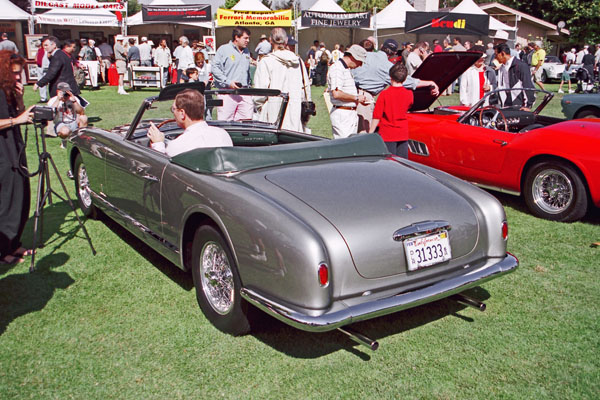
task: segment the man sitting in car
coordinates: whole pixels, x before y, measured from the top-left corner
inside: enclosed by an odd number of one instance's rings
[[[171,157],[181,153],[189,151],[196,148],[213,147],[221,147],[234,146],[228,132],[221,128],[210,126],[203,119],[205,106],[204,105],[204,96],[196,90],[190,89],[186,89],[176,95],[171,110],[178,126],[185,129],[183,133],[173,140],[169,141],[168,146],[165,145],[164,139],[164,135],[151,121],[148,133],[152,149],[165,153]]]

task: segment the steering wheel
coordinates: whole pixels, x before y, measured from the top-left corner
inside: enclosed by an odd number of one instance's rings
[[[500,109],[493,105],[489,105],[480,109],[479,116],[479,126],[487,128],[493,128],[492,123],[496,122],[499,115],[502,119],[504,124],[504,131],[508,131],[508,123],[506,118]],[[489,109],[495,113],[491,117],[490,121],[484,125],[482,119],[484,111],[488,111]],[[494,125],[497,127],[497,124]]]
[[[159,129],[165,125],[172,122],[175,122],[175,119],[168,119],[166,120],[165,120],[158,124],[157,127]]]
[[[160,128],[167,124],[171,122],[175,122],[175,119],[168,119],[159,123],[159,124],[155,126],[160,130]],[[148,143],[148,147],[151,147],[152,143],[150,140]]]

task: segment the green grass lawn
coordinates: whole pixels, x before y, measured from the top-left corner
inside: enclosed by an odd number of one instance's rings
[[[303,332],[268,318],[258,331],[243,337],[232,337],[219,332],[206,320],[197,305],[191,277],[179,270],[108,219],[84,221],[98,253],[94,257],[67,204],[59,199],[44,209],[44,246],[36,256],[37,272],[29,274],[28,262],[11,267],[0,266],[0,398],[32,399],[63,398],[199,399],[210,398],[329,398],[540,399],[597,399],[600,395],[600,248],[591,245],[600,241],[600,214],[597,209],[580,222],[567,225],[538,219],[528,214],[520,198],[495,193],[506,208],[510,228],[509,251],[519,258],[522,266],[514,273],[470,291],[471,295],[488,303],[484,313],[444,300],[355,325],[355,329],[379,340],[380,350],[371,353],[336,331],[318,334]],[[92,103],[86,111],[95,125],[107,128],[130,121],[143,98],[157,93],[148,89],[126,96],[116,96],[116,88],[103,88],[99,91],[82,93]],[[330,135],[330,123],[323,104],[322,89],[312,91],[319,113],[309,124],[315,134]],[[48,139],[49,150],[66,180],[66,153],[55,139]],[[36,167],[35,141],[30,128],[27,151],[31,168]],[[32,242],[32,223],[30,219],[23,238],[25,245]],[[32,104],[37,98],[27,87],[26,104]],[[456,103],[457,95],[441,98],[445,104]],[[559,101],[550,111],[560,117]],[[36,194],[37,177],[32,180],[32,196]],[[73,182],[67,179],[68,190],[73,194]],[[52,186],[61,193],[55,177]]]

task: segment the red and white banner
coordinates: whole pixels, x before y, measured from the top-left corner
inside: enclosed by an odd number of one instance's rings
[[[35,9],[106,9],[112,11],[124,11],[127,7],[126,2],[100,2],[78,1],[54,1],[32,0],[32,4]]]

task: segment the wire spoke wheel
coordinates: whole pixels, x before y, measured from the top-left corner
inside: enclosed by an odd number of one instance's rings
[[[234,335],[242,335],[247,333],[251,330],[250,321],[253,316],[254,312],[247,302],[242,299],[240,293],[242,285],[234,256],[228,244],[219,230],[209,224],[198,227],[194,235],[192,246],[191,269],[198,303],[204,315],[215,327],[224,332]]]
[[[79,196],[84,206],[88,208],[92,205],[92,201],[89,184],[89,181],[86,170],[85,166],[83,163],[79,165],[79,167],[77,171],[78,191]]]
[[[200,272],[202,283],[202,289],[211,307],[219,314],[224,315],[228,313],[233,306],[234,300],[234,284],[232,271],[226,254],[219,244],[214,242],[207,242],[201,251]]]
[[[588,194],[585,182],[576,168],[563,160],[546,160],[537,163],[528,168],[525,178],[523,194],[527,205],[534,215],[543,218],[556,221],[569,222],[576,221],[584,217],[588,208]]]
[[[553,214],[564,212],[571,204],[573,200],[574,194],[572,183],[564,173],[555,169],[541,171],[536,177],[533,182],[532,192],[534,202],[543,210],[548,213]]]

